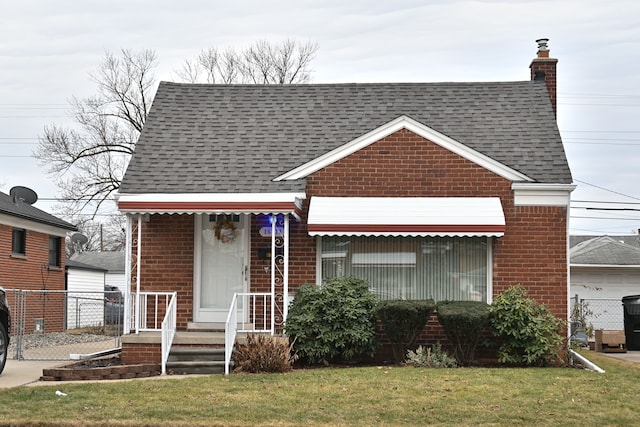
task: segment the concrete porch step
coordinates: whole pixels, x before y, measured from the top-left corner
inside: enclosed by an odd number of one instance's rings
[[[209,360],[224,361],[225,349],[221,347],[220,348],[208,347],[176,346],[172,346],[169,356],[169,361],[182,361],[205,360]]]
[[[166,367],[168,372],[176,374],[223,374],[225,369],[224,361],[168,361]]]
[[[225,349],[221,347],[207,347],[185,346],[173,345],[167,363],[167,371],[179,374],[219,374],[224,372],[224,363]]]

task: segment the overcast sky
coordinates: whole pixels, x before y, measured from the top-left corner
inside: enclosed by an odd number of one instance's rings
[[[99,64],[107,50],[154,48],[159,60],[157,80],[176,80],[175,72],[185,59],[193,59],[203,47],[244,47],[261,38],[276,42],[289,38],[316,41],[320,47],[313,65],[313,83],[376,82],[504,81],[529,80],[529,65],[537,52],[536,38],[548,38],[552,57],[558,58],[558,121],[577,189],[572,196],[575,206],[640,209],[640,0],[593,1],[589,0],[495,0],[293,1],[166,1],[0,0],[0,190],[6,193],[15,185],[32,187],[42,199],[35,205],[46,211],[52,210],[56,189],[32,155],[46,123],[71,124],[66,114],[69,97],[89,97],[95,89],[87,74]],[[571,234],[631,234],[640,227],[640,211],[599,210],[574,208],[571,212]],[[631,204],[597,204],[593,202],[626,202]],[[626,218],[615,221],[583,218]]]

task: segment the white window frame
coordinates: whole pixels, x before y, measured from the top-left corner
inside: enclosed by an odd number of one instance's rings
[[[491,304],[493,300],[493,243],[495,238],[487,235],[486,239],[487,247],[486,290],[486,303]],[[323,275],[322,266],[322,236],[316,236],[316,286],[322,286],[322,279]],[[407,239],[412,237],[403,237]]]

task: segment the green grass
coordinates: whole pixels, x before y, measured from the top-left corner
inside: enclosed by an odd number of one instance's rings
[[[587,353],[590,359],[608,372],[604,374],[569,368],[496,368],[423,369],[410,367],[329,368],[298,370],[285,374],[242,374],[225,376],[71,384],[7,389],[0,391],[0,425],[220,425],[243,426],[266,425],[295,426],[450,425],[637,425],[640,421],[639,409],[640,364],[615,360],[602,355]],[[69,394],[65,398],[54,395],[57,388]]]

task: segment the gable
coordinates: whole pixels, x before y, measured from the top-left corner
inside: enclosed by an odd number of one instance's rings
[[[434,143],[510,181],[519,181],[532,182],[533,179],[435,130],[406,116],[401,116],[351,141],[346,144],[308,162],[274,179],[274,181],[289,180],[295,180],[303,178],[376,142],[400,130],[405,129],[425,139],[425,143]]]

